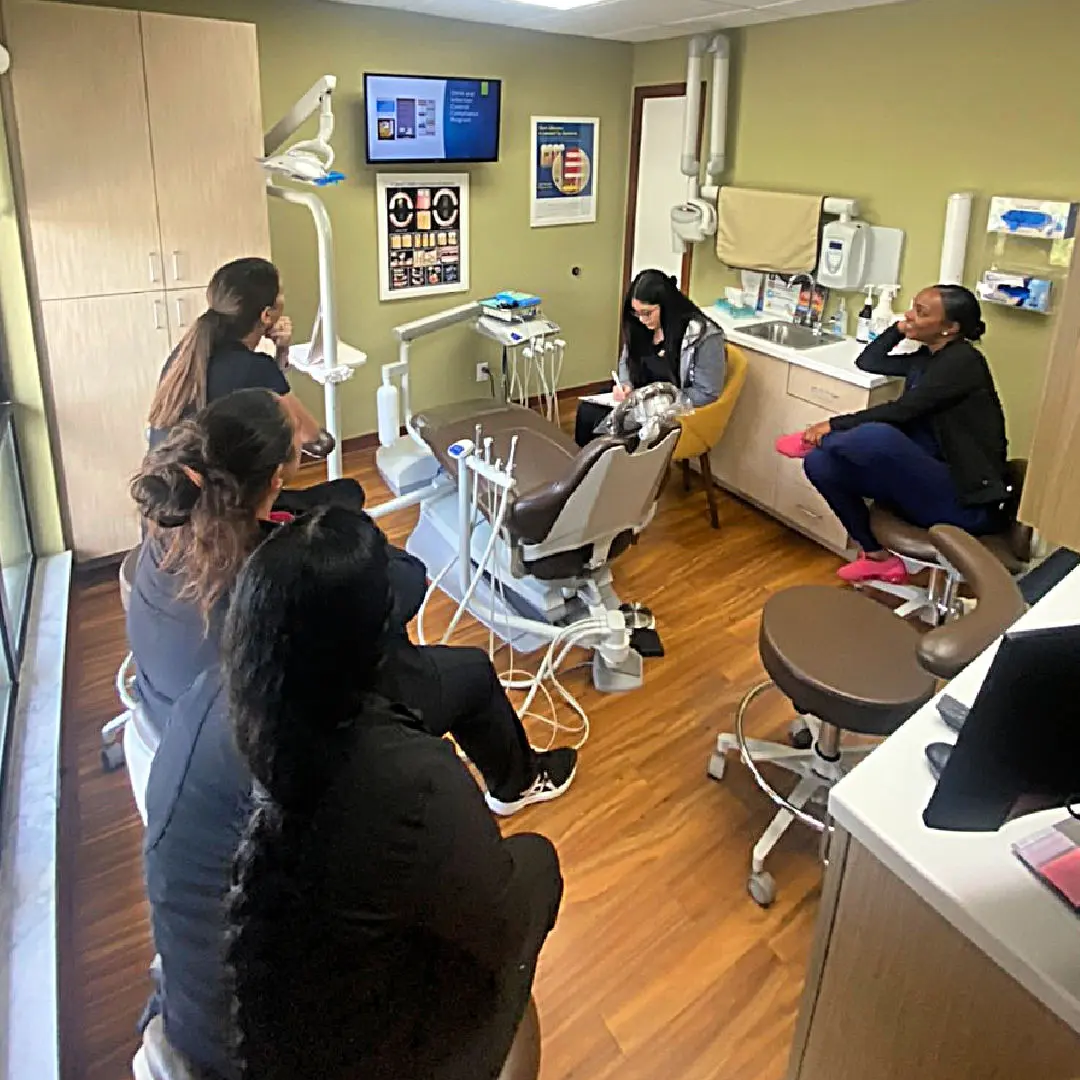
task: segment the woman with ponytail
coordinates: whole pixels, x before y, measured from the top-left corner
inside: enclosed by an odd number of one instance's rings
[[[334,441],[293,393],[285,376],[292,339],[292,321],[283,314],[284,302],[279,272],[271,261],[249,256],[226,264],[215,272],[207,289],[207,309],[196,319],[165,364],[149,413],[149,447],[156,448],[176,425],[210,403],[238,390],[266,388],[280,397],[294,427],[302,452],[313,458],[325,458],[335,446]],[[331,503],[362,509],[364,492],[355,480],[345,478],[282,494],[277,508],[296,512]],[[274,357],[258,349],[264,338],[274,345]]]
[[[281,527],[255,551],[238,580],[225,631],[225,676],[237,744],[256,782],[254,808],[238,854],[229,910],[238,1078],[242,1080],[414,1080],[495,1080],[527,1004],[537,956],[557,914],[562,886],[556,853],[547,839],[526,833],[503,841],[471,777],[449,744],[425,732],[418,718],[376,694],[394,607],[385,539],[369,518],[333,507]]]

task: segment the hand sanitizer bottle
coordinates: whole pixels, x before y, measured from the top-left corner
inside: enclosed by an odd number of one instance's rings
[[[847,333],[848,316],[845,298],[841,297],[839,300],[838,306],[828,321],[828,328],[829,332],[838,336],[846,337]]]
[[[892,307],[892,302],[896,286],[883,286],[881,291],[878,303],[872,313],[870,329],[870,341],[874,340],[883,333],[891,326],[894,319],[894,313]]]

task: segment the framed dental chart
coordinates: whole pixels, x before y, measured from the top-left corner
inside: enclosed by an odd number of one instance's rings
[[[421,173],[417,174],[378,174],[377,190],[380,300],[392,300],[469,291],[469,177],[466,173],[448,174]]]

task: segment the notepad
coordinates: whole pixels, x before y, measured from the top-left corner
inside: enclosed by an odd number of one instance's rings
[[[1013,852],[1037,877],[1057,893],[1076,913],[1080,914],[1080,820],[1069,817],[1051,827],[1013,844]]]

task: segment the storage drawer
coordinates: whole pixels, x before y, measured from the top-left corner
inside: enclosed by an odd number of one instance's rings
[[[828,410],[831,415],[850,413],[864,408],[868,405],[869,394],[868,390],[793,364],[789,368],[787,390],[789,395],[820,406]]]
[[[776,502],[776,512],[831,549],[839,552],[847,548],[848,542],[846,531],[822,497],[801,474],[784,468],[777,483]]]

